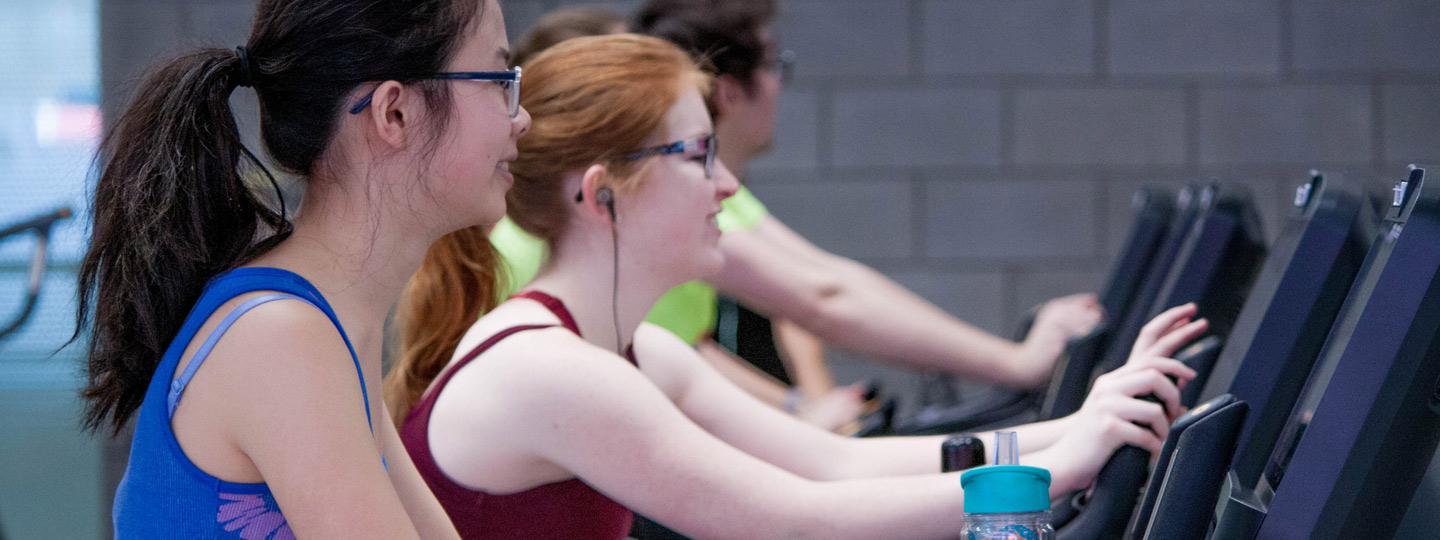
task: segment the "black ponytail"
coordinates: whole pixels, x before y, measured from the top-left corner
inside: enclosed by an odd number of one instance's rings
[[[102,144],[104,164],[96,187],[91,244],[80,268],[78,326],[82,328],[92,308],[96,322],[89,346],[90,385],[82,392],[89,404],[85,420],[86,428],[97,429],[108,419],[126,419],[140,404],[145,388],[130,383],[147,380],[209,277],[242,263],[285,237],[291,229],[281,215],[257,199],[244,182],[242,170],[264,168],[244,147],[228,99],[241,77],[240,61],[233,50],[207,49],[175,59],[149,75],[133,101]]]
[[[259,256],[288,236],[291,228],[284,215],[282,197],[273,208],[253,193],[246,178],[268,179],[267,192],[275,182],[259,159],[244,147],[228,99],[238,85],[254,86],[261,105],[261,136],[277,165],[302,177],[311,172],[330,141],[344,100],[361,81],[414,79],[441,70],[479,13],[475,0],[436,0],[414,1],[266,0],[260,4],[248,46],[235,49],[203,49],[175,59],[151,72],[102,144],[100,175],[94,191],[92,237],[80,269],[76,337],[90,327],[85,426],[92,431],[107,425],[117,432],[137,410],[161,358],[209,279]],[[417,82],[441,130],[449,102],[448,87],[435,81]]]

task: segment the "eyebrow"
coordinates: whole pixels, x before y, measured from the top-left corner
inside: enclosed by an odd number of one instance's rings
[[[511,51],[505,47],[498,47],[497,52],[498,56],[508,65],[512,57]]]

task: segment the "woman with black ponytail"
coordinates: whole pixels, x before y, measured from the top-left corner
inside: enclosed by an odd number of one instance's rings
[[[117,537],[253,538],[326,537],[455,537],[454,529],[410,462],[380,397],[382,328],[387,313],[432,242],[454,230],[496,222],[503,214],[516,142],[530,121],[518,102],[520,70],[507,70],[507,36],[496,0],[347,1],[335,0],[265,0],[260,3],[248,43],[235,49],[205,49],[182,56],[151,72],[105,140],[95,197],[92,239],[81,269],[79,327],[90,330],[86,423],[92,429],[118,430],[133,419],[135,428],[129,464],[114,501]],[[263,162],[242,145],[228,99],[239,86],[253,87],[259,99],[262,140],[274,164],[305,182],[303,205],[283,198]]]

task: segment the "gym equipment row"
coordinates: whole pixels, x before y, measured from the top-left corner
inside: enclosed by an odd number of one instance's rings
[[[1337,175],[1315,172],[1296,188],[1294,204],[1267,256],[1252,202],[1242,189],[1212,184],[1190,185],[1175,194],[1149,187],[1134,195],[1134,223],[1099,297],[1110,320],[1068,345],[1051,386],[1041,393],[1014,393],[980,404],[933,406],[895,424],[897,433],[937,433],[974,430],[1031,420],[1058,418],[1077,410],[1095,377],[1122,366],[1142,325],[1165,308],[1193,301],[1211,324],[1210,333],[1176,355],[1199,374],[1181,393],[1191,411],[1176,421],[1153,468],[1146,451],[1126,446],[1113,455],[1090,490],[1068,497],[1051,510],[1058,538],[1336,538],[1393,536],[1440,441],[1440,279],[1440,182],[1426,183],[1426,167],[1412,165],[1387,201],[1369,198],[1360,184]],[[942,450],[951,470],[982,462],[972,437],[956,436]],[[950,416],[966,409],[980,413],[970,418]]]

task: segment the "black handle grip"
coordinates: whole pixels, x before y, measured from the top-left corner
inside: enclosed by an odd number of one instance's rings
[[[893,398],[887,398],[872,412],[863,416],[859,421],[860,426],[852,436],[856,437],[871,437],[885,435],[892,432],[897,404]]]
[[[1072,520],[1057,532],[1057,540],[1077,539],[1118,538],[1123,535],[1140,494],[1141,489],[1148,475],[1147,466],[1149,455],[1146,450],[1132,446],[1125,446],[1118,450],[1100,471],[1086,507]]]
[[[1057,539],[1120,538],[1125,532],[1149,474],[1149,452],[1141,448],[1127,445],[1116,451],[1098,474],[1088,503],[1082,512],[1058,532]],[[1164,405],[1162,401],[1152,393],[1137,399]],[[1153,431],[1155,427],[1138,424]]]
[[[1056,419],[1070,414],[1078,410],[1083,403],[1094,375],[1095,368],[1103,357],[1110,340],[1111,332],[1107,324],[1102,323],[1086,335],[1075,338],[1069,341],[1056,367],[1056,375],[1047,391],[1041,414],[1041,419]]]

